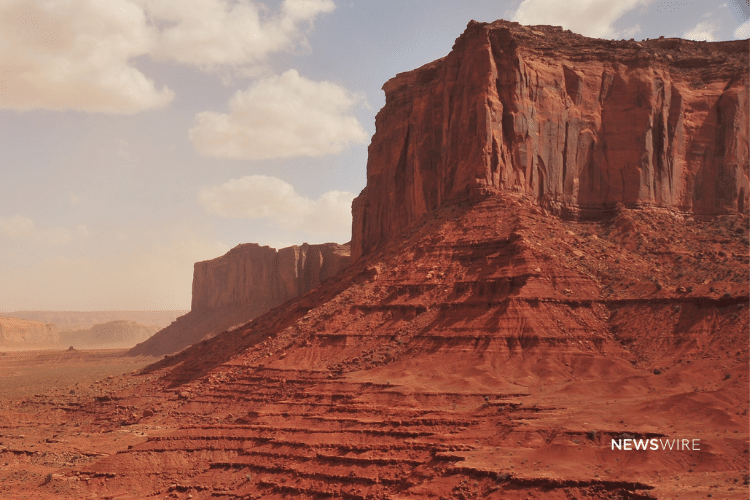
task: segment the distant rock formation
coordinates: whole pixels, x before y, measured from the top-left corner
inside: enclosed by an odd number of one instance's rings
[[[86,330],[98,325],[118,320],[134,322],[143,325],[153,325],[163,328],[172,323],[175,319],[189,311],[184,310],[160,311],[131,311],[124,310],[120,311],[18,311],[3,313],[4,316],[54,324],[62,331],[67,330]]]
[[[333,275],[349,263],[349,245],[332,244],[292,246],[278,250],[252,243],[238,245],[220,258],[196,263],[194,267],[191,312],[213,310],[229,306],[250,306],[266,309],[313,289],[322,281]]]
[[[60,341],[60,335],[57,328],[54,324],[47,324],[40,322],[14,318],[0,317],[0,346],[25,347],[37,347],[58,344]]]
[[[527,27],[501,20],[490,24],[471,22],[447,56],[408,73],[401,73],[383,85],[387,102],[376,118],[376,131],[369,148],[367,186],[353,203],[352,257],[356,259],[390,239],[421,216],[471,191],[514,190],[530,194],[549,209],[576,214],[612,208],[619,202],[631,208],[650,204],[698,214],[721,214],[748,210],[748,53],[746,40],[710,43],[664,38],[641,42],[590,39],[552,26]]]
[[[215,259],[196,263],[194,269],[191,311],[130,351],[134,355],[162,355],[176,352],[206,337],[223,331],[233,326],[245,323],[285,301],[306,293],[348,266],[350,258],[350,246],[331,243],[316,245],[303,244],[278,250],[265,246],[250,243],[239,245],[224,255]]]
[[[65,345],[69,345],[77,348],[81,348],[105,345],[113,345],[132,346],[147,339],[161,328],[153,325],[143,325],[132,321],[116,320],[101,324],[95,325],[89,329],[79,330],[69,330],[60,332],[60,341]]]

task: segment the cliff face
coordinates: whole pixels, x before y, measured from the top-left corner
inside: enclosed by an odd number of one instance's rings
[[[26,320],[15,318],[0,317],[0,345],[15,345],[22,346],[28,344],[58,344],[60,341],[60,337],[57,327],[52,324],[47,324],[35,321]]]
[[[643,42],[595,40],[547,26],[526,27],[502,20],[490,24],[471,22],[448,56],[408,73],[399,74],[384,85],[386,104],[376,117],[376,131],[369,148],[367,187],[353,203],[352,258],[359,258],[426,213],[467,193],[509,189],[527,193],[549,208],[561,212],[595,212],[614,207],[618,202],[630,207],[654,205],[699,214],[721,214],[748,210],[748,41],[706,43],[664,38]]]
[[[350,247],[333,243],[326,244],[294,246],[278,250],[265,246],[250,243],[237,246],[222,257],[194,264],[194,273],[191,311],[211,310],[231,306],[253,306],[269,308],[313,289],[322,281],[334,275],[348,264]]]
[[[290,299],[306,293],[348,266],[350,258],[350,245],[326,244],[293,246],[278,250],[250,243],[239,245],[217,259],[195,263],[194,270],[191,311],[131,350],[131,354],[161,355],[176,352],[196,342],[206,336],[218,333],[236,325],[248,322],[257,316]]]

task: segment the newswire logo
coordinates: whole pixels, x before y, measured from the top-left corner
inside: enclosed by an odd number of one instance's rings
[[[611,450],[636,451],[636,450],[667,451],[673,450],[678,451],[700,451],[700,439],[666,439],[652,438],[648,439],[626,438],[611,439]]]

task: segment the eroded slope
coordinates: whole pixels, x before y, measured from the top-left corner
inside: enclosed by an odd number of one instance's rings
[[[83,402],[69,418],[111,454],[99,460],[55,469],[49,482],[38,487],[39,494],[109,495],[115,498],[171,497],[214,498],[673,498],[705,497],[738,498],[746,497],[748,376],[747,218],[737,214],[701,221],[668,211],[634,211],[622,208],[600,222],[567,222],[547,214],[525,197],[502,195],[445,208],[370,259],[347,270],[336,281],[260,317],[243,328],[201,343],[150,368],[141,382]],[[621,438],[701,439],[701,451],[612,451],[610,439]],[[129,436],[119,448],[110,436]]]

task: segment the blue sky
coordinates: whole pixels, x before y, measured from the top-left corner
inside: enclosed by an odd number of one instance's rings
[[[273,246],[350,240],[350,201],[365,185],[367,146],[374,131],[374,116],[384,103],[381,85],[399,72],[408,71],[447,54],[470,20],[491,21],[501,18],[532,24],[554,24],[588,36],[619,39],[671,36],[710,40],[750,38],[747,1],[580,0],[450,1],[445,0],[381,1],[292,0],[263,2],[215,0],[0,0],[0,310],[152,310],[189,308],[193,262],[219,256],[239,243],[252,242]]]

